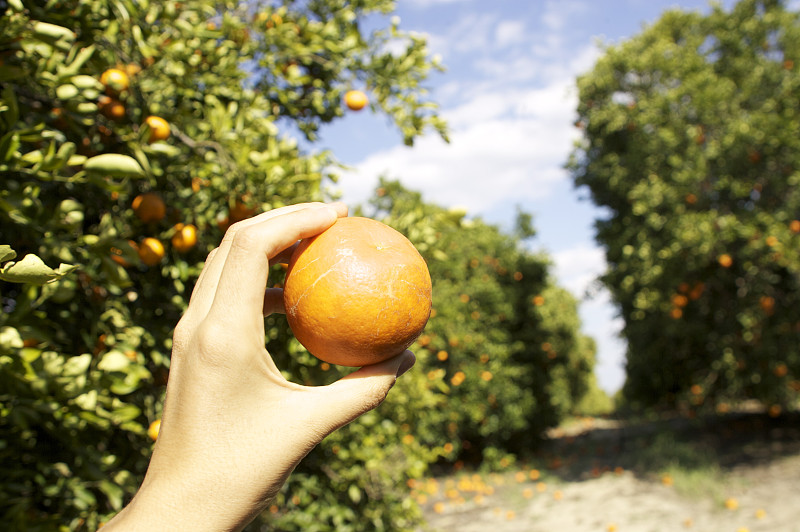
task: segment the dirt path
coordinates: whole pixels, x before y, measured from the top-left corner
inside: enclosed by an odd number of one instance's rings
[[[776,421],[760,416],[746,416],[702,425],[680,422],[669,431],[647,424],[638,430],[627,427],[593,429],[555,439],[542,458],[552,464],[554,457],[561,463],[553,470],[541,471],[527,467],[512,468],[501,474],[460,474],[421,481],[416,491],[422,498],[430,531],[489,532],[660,532],[685,531],[722,532],[800,532],[800,418],[793,416]],[[656,446],[666,442],[673,444],[667,448],[668,459],[682,461],[682,467],[675,469],[655,463],[650,470],[646,461],[659,457],[650,452],[648,442]],[[698,456],[710,459],[712,463],[692,464]]]

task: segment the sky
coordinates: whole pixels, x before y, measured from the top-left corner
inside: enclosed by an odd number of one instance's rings
[[[564,166],[580,132],[574,126],[577,104],[576,77],[590,70],[602,53],[602,46],[622,42],[657,20],[669,8],[706,12],[710,10],[708,1],[617,0],[398,0],[396,15],[400,17],[400,29],[418,32],[427,38],[431,54],[438,54],[447,71],[433,74],[426,84],[450,128],[450,144],[444,142],[432,130],[408,149],[386,116],[361,111],[323,128],[317,148],[331,149],[338,160],[353,169],[343,174],[337,186],[345,202],[354,205],[366,201],[382,174],[422,193],[424,201],[447,207],[463,207],[471,215],[510,231],[518,208],[533,214],[537,235],[529,244],[534,251],[544,251],[551,257],[555,281],[578,297],[583,332],[594,338],[598,345],[596,372],[600,387],[612,394],[624,384],[625,342],[618,336],[622,323],[605,290],[595,280],[606,268],[603,250],[595,243],[593,222],[602,213],[591,203],[588,191],[575,188]],[[730,7],[733,1],[722,1],[722,6]]]

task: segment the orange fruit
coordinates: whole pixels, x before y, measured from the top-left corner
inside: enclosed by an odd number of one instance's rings
[[[150,131],[148,142],[151,143],[162,140],[166,140],[170,135],[170,127],[167,121],[160,117],[151,115],[145,119],[145,123],[149,127]]]
[[[733,263],[733,261],[730,255],[726,254],[723,254],[718,257],[718,261],[721,266],[725,268],[729,268]]]
[[[190,250],[197,243],[197,230],[195,226],[191,224],[184,224],[180,223],[174,226],[175,232],[171,238],[172,245],[179,253],[184,253]]]
[[[111,68],[103,72],[100,79],[101,83],[105,86],[108,91],[118,93],[126,90],[129,86],[129,76],[122,70],[115,68]]]
[[[152,237],[148,237],[143,239],[138,249],[138,254],[141,261],[148,266],[154,266],[161,262],[161,261],[165,255],[165,250],[163,245],[160,240]]]
[[[99,101],[101,112],[108,118],[114,120],[122,119],[126,113],[126,109],[123,103],[115,99],[106,97],[102,97]]]
[[[688,303],[689,299],[684,295],[680,294],[676,294],[672,296],[672,302],[675,307],[685,307]]]
[[[284,301],[288,322],[296,338],[316,357],[326,362],[347,366],[362,366],[377,363],[403,352],[421,334],[431,313],[432,285],[427,265],[412,243],[399,232],[380,222],[362,217],[340,218],[323,233],[301,241],[290,259],[285,282]]]
[[[283,20],[281,16],[277,13],[273,13],[268,17],[266,24],[266,29],[270,29],[277,26],[282,24]]]
[[[735,510],[740,506],[736,498],[730,497],[725,500],[724,505],[728,510]]]
[[[368,104],[368,99],[366,95],[363,91],[357,90],[350,90],[345,93],[344,99],[345,103],[350,110],[357,111],[362,109]]]
[[[150,438],[155,441],[157,438],[160,431],[161,419],[157,419],[150,424],[147,433]]]
[[[158,194],[152,192],[148,192],[135,197],[132,203],[132,207],[136,215],[141,221],[146,223],[159,221],[165,217],[166,213],[166,206],[164,202]]]
[[[130,63],[123,66],[122,65],[122,69],[129,75],[127,76],[133,76],[139,73],[142,69],[140,65],[134,63]]]

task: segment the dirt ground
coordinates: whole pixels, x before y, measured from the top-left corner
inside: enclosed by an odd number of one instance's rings
[[[581,426],[555,432],[530,465],[518,464],[501,473],[462,472],[418,482],[417,497],[423,501],[428,525],[423,531],[448,532],[657,532],[688,531],[717,532],[800,532],[800,413],[785,414],[775,419],[760,413],[742,413],[697,420],[680,418],[625,425],[609,420],[585,420]]]

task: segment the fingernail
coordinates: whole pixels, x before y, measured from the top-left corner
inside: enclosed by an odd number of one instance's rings
[[[396,378],[398,378],[408,371],[415,365],[416,359],[415,355],[411,351],[406,351],[406,352],[396,374]]]

